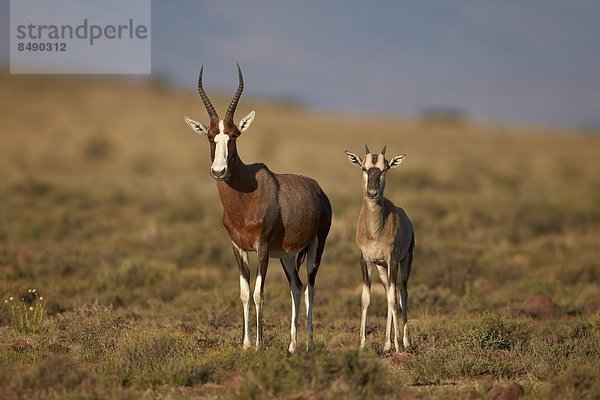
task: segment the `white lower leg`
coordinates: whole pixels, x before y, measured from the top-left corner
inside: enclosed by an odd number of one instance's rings
[[[386,336],[384,348],[384,351],[389,351],[391,348],[391,339],[392,317],[392,311],[388,303],[387,321],[386,324]],[[377,265],[378,272],[383,285],[387,296],[389,297],[388,270],[389,269],[380,265]]]
[[[362,296],[361,300],[362,308],[361,318],[360,335],[360,347],[361,349],[365,346],[366,342],[366,333],[367,317],[367,313],[370,302],[370,288],[368,284],[363,284]]]
[[[294,353],[296,349],[297,341],[297,337],[298,317],[300,305],[301,292],[299,288],[293,286],[291,290],[291,296],[292,300],[291,307],[291,313],[290,344],[288,350],[290,353]]]
[[[391,350],[392,345],[391,340],[391,334],[393,319],[392,308],[388,301],[387,311],[386,332],[386,336],[385,340],[384,351],[388,351]],[[389,293],[389,288],[388,291]]]
[[[305,290],[305,299],[307,322],[307,350],[311,350],[313,346],[313,310],[314,288],[312,284],[308,283]]]
[[[388,309],[391,309],[393,330],[394,338],[393,343],[394,341],[394,348],[397,353],[399,350],[399,344],[398,340],[399,334],[399,328],[398,324],[397,311],[396,288],[394,284],[391,284],[388,291]]]
[[[242,302],[243,308],[243,315],[244,319],[243,326],[243,348],[246,349],[250,347],[249,328],[249,314],[250,292],[250,286],[248,280],[243,277],[243,275],[240,275],[240,298]]]
[[[404,323],[403,334],[403,345],[405,349],[409,349],[411,347],[410,336],[409,337],[408,323]]]
[[[318,266],[315,265],[318,242],[318,238],[315,237],[310,244],[308,248],[306,261],[307,281],[305,292],[305,299],[307,322],[307,346],[306,344],[307,351],[313,349],[313,310],[314,288],[314,275],[311,282],[311,277]]]
[[[408,303],[408,295],[406,287],[402,287],[401,290],[402,315],[403,323],[403,345],[405,349],[410,348],[411,346],[407,321],[408,321],[407,313]]]
[[[253,296],[256,309],[257,332],[256,345],[257,350],[261,349],[263,345],[263,337],[262,333],[263,329],[262,306],[263,301],[262,282],[262,276],[258,275],[256,279],[255,287]]]

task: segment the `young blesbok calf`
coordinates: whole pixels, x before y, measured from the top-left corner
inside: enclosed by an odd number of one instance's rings
[[[356,241],[361,253],[360,263],[363,277],[362,306],[360,337],[362,350],[366,342],[366,330],[367,310],[370,302],[371,278],[371,266],[376,266],[386,292],[388,308],[387,317],[385,351],[391,350],[391,331],[393,326],[395,352],[399,352],[397,310],[397,294],[396,285],[399,265],[401,274],[401,284],[400,288],[403,325],[403,345],[407,349],[410,345],[407,322],[407,313],[408,299],[407,284],[411,270],[415,240],[411,222],[402,208],[397,207],[390,201],[384,197],[384,193],[387,171],[400,165],[406,155],[395,156],[389,161],[385,159],[385,146],[380,154],[371,154],[366,145],[366,155],[364,160],[356,154],[346,151],[347,156],[352,163],[362,168],[363,174],[362,192],[363,196],[363,205],[360,212],[357,226]]]
[[[223,208],[223,224],[229,234],[240,273],[240,296],[243,306],[244,325],[243,330],[243,348],[250,347],[249,329],[250,273],[247,253],[255,250],[258,254],[257,273],[253,297],[256,309],[257,332],[256,349],[263,347],[263,293],[269,258],[279,258],[289,282],[292,300],[290,353],[296,350],[298,317],[303,285],[297,273],[303,260],[307,259],[307,283],[305,295],[308,334],[307,349],[312,348],[313,336],[312,311],[315,280],[330,227],[332,214],[329,200],[315,180],[299,175],[273,173],[263,164],[244,164],[239,157],[236,144],[237,138],[250,127],[255,115],[254,110],[241,119],[237,127],[233,121],[234,113],[243,89],[243,77],[238,64],[239,86],[223,119],[220,119],[202,87],[202,67],[199,75],[198,90],[210,118],[210,125],[206,126],[187,117],[185,121],[195,132],[203,134],[208,138],[212,163],[211,174],[216,181]]]

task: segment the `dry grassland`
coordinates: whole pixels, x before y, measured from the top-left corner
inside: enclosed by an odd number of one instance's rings
[[[330,115],[311,111],[291,103],[279,104],[243,97],[237,112],[238,118],[255,108],[257,116],[251,129],[241,136],[237,145],[244,162],[265,162],[274,172],[293,172],[317,178],[333,203],[334,220],[315,289],[315,351],[288,357],[290,297],[280,264],[272,260],[267,278],[265,306],[265,351],[241,351],[241,312],[237,268],[221,218],[222,209],[211,177],[207,140],[192,133],[183,121],[184,114],[204,122],[207,116],[196,93],[182,93],[161,83],[58,77],[12,76],[0,74],[0,301],[5,302],[0,312],[0,399],[89,399],[278,398],[301,399],[356,398],[486,398],[489,390],[504,382],[518,382],[525,392],[522,398],[599,399],[600,386],[600,136],[526,126],[395,119],[389,116]],[[349,164],[343,150],[361,152],[367,142],[372,149],[388,145],[388,155],[408,154],[403,165],[389,173],[386,195],[409,213],[415,226],[417,246],[409,288],[411,304],[409,312],[414,348],[409,355],[383,354],[385,300],[379,282],[373,284],[367,351],[357,354],[361,281],[354,231],[361,200],[359,171]],[[210,94],[218,110],[223,110],[229,98]],[[305,341],[305,321],[300,321],[300,342]]]

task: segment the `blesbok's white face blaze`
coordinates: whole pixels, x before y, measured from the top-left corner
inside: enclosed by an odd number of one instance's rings
[[[215,147],[215,156],[211,168],[211,172],[212,176],[218,179],[224,177],[227,173],[228,148],[228,144],[230,137],[225,133],[224,122],[223,120],[219,120],[219,133],[214,137]]]
[[[236,108],[244,87],[242,73],[238,63],[237,67],[239,83],[238,88],[228,108],[224,119],[220,119],[217,112],[204,91],[202,83],[203,67],[201,68],[198,80],[198,91],[210,118],[210,124],[208,127],[185,116],[185,121],[191,129],[198,133],[202,133],[209,139],[212,163],[211,166],[211,176],[217,180],[226,180],[230,177],[232,167],[228,164],[238,162],[236,144],[236,138],[250,127],[255,116],[255,112],[253,110],[241,120],[238,128],[233,121]]]
[[[205,135],[213,147],[214,144],[214,157],[212,161],[210,173],[212,177],[218,180],[225,180],[229,175],[230,169],[229,162],[231,162],[230,152],[235,150],[235,141],[237,137],[251,126],[256,112],[252,111],[240,120],[239,128],[230,122],[227,122],[221,119],[216,122],[211,122],[209,127],[188,117],[184,118],[189,127],[197,133]]]

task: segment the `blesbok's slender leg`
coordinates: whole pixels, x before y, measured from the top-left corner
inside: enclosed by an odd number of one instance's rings
[[[258,257],[257,274],[253,296],[256,309],[257,330],[256,349],[259,350],[263,348],[263,310],[262,310],[264,299],[264,287],[268,265],[269,257],[268,243],[262,243],[257,251]]]
[[[366,343],[366,336],[367,314],[368,308],[370,303],[371,293],[371,265],[366,262],[364,258],[361,253],[360,264],[362,272],[363,282],[361,302],[362,308],[361,316],[360,337],[360,348],[363,349]]]
[[[249,279],[250,275],[247,252],[240,249],[232,242],[234,255],[238,264],[240,275],[240,297],[243,307],[243,316],[244,320],[243,325],[243,348],[246,349],[250,347],[249,328],[249,314],[250,292],[250,288]]]
[[[401,267],[401,277],[402,279],[400,291],[401,308],[403,324],[403,344],[405,349],[410,348],[411,346],[409,334],[407,321],[408,321],[407,313],[408,305],[408,296],[407,285],[412,263],[413,255],[412,251],[407,254],[407,256],[402,260]]]
[[[305,291],[305,301],[307,321],[307,350],[311,350],[313,346],[313,310],[314,286],[316,275],[319,266],[317,262],[317,256],[318,240],[316,237],[308,246],[306,265],[307,265],[307,285]]]
[[[291,323],[290,334],[291,338],[288,350],[290,354],[295,352],[297,343],[297,333],[299,313],[301,299],[302,283],[298,275],[296,260],[296,256],[292,256],[287,258],[281,258],[280,260],[289,283],[291,296],[292,300],[291,305]]]
[[[398,300],[397,299],[397,288],[396,290],[398,267],[398,261],[393,255],[392,258],[388,264],[389,266],[389,285],[387,294],[388,310],[388,319],[391,312],[391,322],[392,320],[394,338],[393,340],[395,352],[399,352],[399,343],[398,339],[399,335],[399,329],[397,311]]]
[[[384,348],[384,351],[390,351],[392,343],[391,342],[391,333],[393,321],[392,320],[392,314],[390,309],[388,305],[387,319],[386,326],[386,336]],[[383,265],[376,264],[379,275],[387,297],[389,293],[389,267],[381,266]]]

